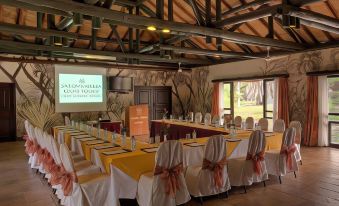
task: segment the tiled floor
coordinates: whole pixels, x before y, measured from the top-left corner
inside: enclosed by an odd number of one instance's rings
[[[323,148],[302,148],[303,163],[296,179],[290,174],[283,178],[283,184],[280,185],[276,177],[270,177],[270,181],[267,182],[267,188],[261,184],[257,184],[248,188],[247,194],[244,194],[242,188],[233,188],[230,192],[229,198],[221,198],[215,197],[204,199],[204,205],[209,206],[244,206],[248,205],[259,206],[304,206],[339,205],[339,149]],[[0,206],[53,206],[58,204],[47,184],[40,175],[36,173],[27,166],[27,158],[24,152],[23,142],[9,142],[7,143],[0,143],[0,163],[1,167],[0,178]],[[192,206],[199,205],[197,201],[193,200],[186,205]]]

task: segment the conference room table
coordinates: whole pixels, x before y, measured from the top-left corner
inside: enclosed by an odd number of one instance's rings
[[[152,120],[151,123],[151,130],[150,135],[151,137],[155,137],[156,135],[160,135],[162,140],[163,138],[163,133],[164,127],[169,126],[167,130],[168,130],[167,140],[180,139],[185,138],[188,133],[192,136],[193,131],[195,131],[197,136],[197,138],[206,137],[222,134],[225,135],[229,134],[229,130],[226,130],[222,127],[217,127],[210,125],[205,125],[201,123],[197,123],[177,120],[172,120],[164,119],[162,120]],[[243,130],[237,130],[237,133],[245,133],[249,131]]]
[[[160,144],[153,144],[137,141],[136,150],[132,151],[130,138],[127,137],[125,145],[122,145],[121,136],[117,134],[117,139],[113,144],[112,139],[109,132],[105,137],[102,131],[99,139],[97,136],[98,132],[94,130],[91,135],[73,128],[65,127],[54,127],[54,136],[60,141],[64,141],[73,152],[83,155],[85,159],[89,160],[100,168],[103,173],[107,173],[111,175],[113,191],[117,201],[121,198],[132,199],[136,198],[137,186],[138,181],[142,174],[152,173],[155,166],[155,154]],[[203,137],[194,139],[180,139],[183,145],[183,161],[184,167],[191,166],[198,166],[202,164],[204,153],[204,147],[209,137]],[[235,137],[231,137],[228,135],[224,135],[226,141],[227,155],[228,159],[237,158],[246,156],[248,146],[248,142],[251,131],[239,131]],[[276,133],[268,132],[266,135],[266,150],[275,149],[281,149],[282,133]]]

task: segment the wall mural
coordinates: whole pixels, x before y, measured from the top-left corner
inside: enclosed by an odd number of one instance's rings
[[[45,64],[11,63],[0,62],[0,74],[6,77],[12,82],[16,84],[17,96],[17,135],[20,136],[24,133],[23,120],[29,118],[32,122],[36,122],[36,126],[43,128],[47,131],[53,126],[62,124],[65,114],[56,114],[54,111],[54,65]],[[211,106],[211,97],[212,89],[210,84],[207,80],[208,72],[207,68],[198,69],[191,72],[184,72],[180,73],[176,72],[161,71],[132,70],[115,68],[110,68],[107,72],[108,75],[115,76],[130,76],[135,78],[135,85],[142,86],[172,86],[173,102],[173,106],[172,111],[175,116],[187,114],[188,111],[193,111],[210,112]],[[85,121],[98,119],[99,117],[108,118],[112,120],[120,120],[124,119],[124,111],[128,106],[133,104],[134,98],[133,93],[124,94],[116,93],[107,93],[107,111],[97,112],[71,113],[71,119]]]
[[[17,94],[17,136],[23,135],[23,118],[35,118],[39,125],[47,130],[54,125],[63,123],[63,116],[66,114],[54,114],[54,66],[47,64],[38,64],[16,63],[0,62],[0,81],[4,78],[16,84]],[[111,76],[127,76],[134,77],[135,85],[142,86],[172,86],[172,111],[174,116],[185,115],[189,111],[206,113],[211,111],[212,88],[212,84],[209,80],[209,72],[208,67],[197,68],[188,72],[156,71],[119,69],[118,67],[108,69],[107,74]],[[258,68],[263,75],[285,72],[290,73],[289,82],[289,90],[290,120],[298,120],[303,124],[305,123],[306,93],[306,72],[322,70],[339,69],[339,49],[330,49],[329,56],[324,56],[324,51],[317,51],[291,55],[278,59],[267,61],[264,67]],[[119,120],[124,119],[124,111],[128,106],[133,104],[134,98],[133,93],[124,94],[112,93],[108,93],[107,104],[107,111],[99,112],[72,113],[70,118],[83,121],[97,119],[101,116],[114,120]]]
[[[309,72],[324,70],[339,70],[339,49],[332,49],[330,53],[329,61],[326,62],[324,61],[325,57],[323,51],[317,51],[304,53],[297,55],[290,55],[286,57],[279,59],[266,62],[266,67],[260,68],[264,76],[265,75],[270,75],[271,74],[285,72],[289,74],[288,82],[289,86],[289,93],[290,121],[296,120],[301,122],[304,126],[306,119],[306,94],[307,90],[306,85],[306,79],[307,81],[306,73]]]

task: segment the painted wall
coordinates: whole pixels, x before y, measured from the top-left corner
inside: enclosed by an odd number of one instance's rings
[[[267,61],[264,59],[256,59],[245,61],[210,66],[208,79],[210,81],[214,79],[232,78],[241,77],[260,76],[281,73],[288,73],[289,75],[288,81],[289,89],[290,121],[295,120],[300,121],[303,126],[305,122],[306,104],[306,72],[325,70],[339,70],[339,48],[334,48],[330,49],[300,53],[277,58],[272,57],[271,61]]]
[[[0,62],[0,82],[12,82],[16,84],[17,106],[17,135],[20,136],[24,133],[23,120],[28,116],[23,111],[31,111],[31,113],[37,113],[41,127],[46,127],[46,130],[54,125],[59,125],[63,123],[63,114],[56,114],[54,111],[54,65],[44,64],[17,63],[7,62]],[[110,76],[125,76],[134,77],[136,86],[172,86],[172,111],[175,116],[184,114],[188,111],[201,111],[205,112],[210,111],[211,85],[207,79],[209,71],[205,68],[201,68],[192,72],[184,72],[180,73],[176,72],[132,70],[112,68],[107,71]],[[124,119],[124,112],[127,106],[133,105],[134,97],[133,93],[124,94],[108,93],[107,104],[107,111],[97,112],[72,113],[70,118],[83,121],[92,120],[97,120],[99,116],[116,120]]]

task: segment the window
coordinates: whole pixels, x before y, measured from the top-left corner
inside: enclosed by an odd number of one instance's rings
[[[273,128],[273,110],[275,90],[275,84],[274,79],[265,79],[263,80],[250,80],[242,81],[224,82],[223,89],[223,100],[224,114],[230,114],[235,117],[236,116],[241,116],[244,122],[247,117],[253,117],[257,123],[261,117],[267,118],[269,122],[269,128]]]
[[[328,118],[328,124],[329,133],[330,145],[335,146],[339,146],[339,75],[334,75],[336,76],[329,76],[328,79],[328,107],[329,111]]]

